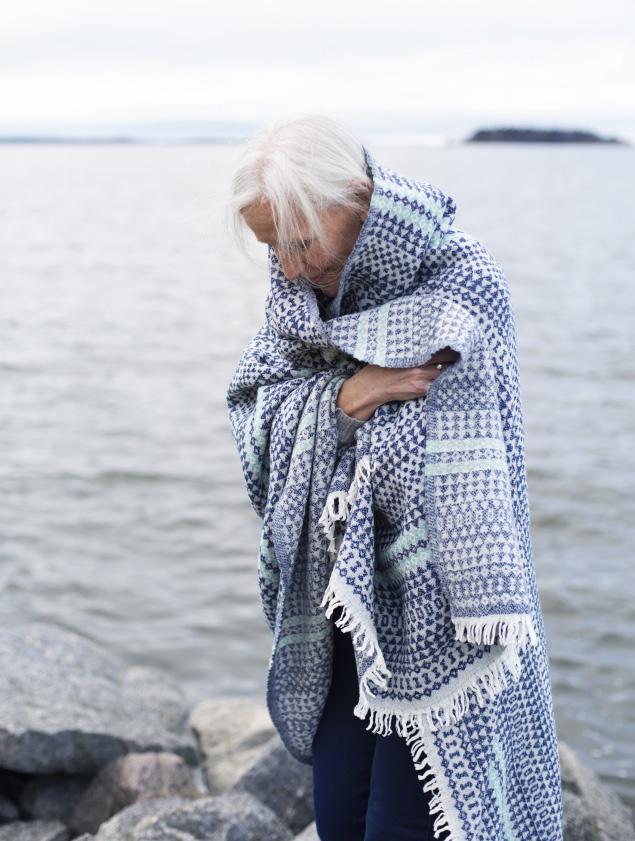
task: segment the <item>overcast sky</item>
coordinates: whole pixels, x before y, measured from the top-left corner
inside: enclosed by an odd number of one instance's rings
[[[303,3],[299,0],[138,1],[120,0],[3,0],[0,9],[0,128],[52,128],[66,124],[138,123],[159,120],[233,120],[259,124],[276,117],[318,112],[344,118],[361,129],[451,133],[494,124],[572,127],[635,137],[635,3],[631,0],[536,0],[520,3],[507,0],[436,2],[413,0]]]

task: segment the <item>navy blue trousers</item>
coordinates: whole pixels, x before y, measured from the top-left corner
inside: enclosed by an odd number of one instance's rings
[[[398,735],[393,722],[391,735],[385,736],[366,730],[368,718],[363,721],[352,714],[359,694],[352,639],[351,635],[334,626],[334,652],[332,682],[313,744],[313,794],[317,830],[320,841],[434,841],[429,805],[431,793],[423,791],[424,782],[418,779],[409,747],[404,738]],[[332,619],[340,618],[340,608],[332,613]]]

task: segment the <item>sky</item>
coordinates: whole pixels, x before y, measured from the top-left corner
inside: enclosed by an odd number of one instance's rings
[[[0,131],[54,131],[73,126],[127,126],[166,121],[215,121],[258,126],[273,119],[319,113],[346,120],[351,127],[378,132],[418,132],[451,136],[493,125],[578,128],[635,139],[635,3],[631,0],[536,0],[512,3],[507,0],[459,0],[443,3],[420,0],[303,3],[298,0],[178,0],[107,0],[3,0],[0,9]]]

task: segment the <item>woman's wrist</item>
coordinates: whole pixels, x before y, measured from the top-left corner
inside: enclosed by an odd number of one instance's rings
[[[358,420],[364,421],[370,418],[378,404],[369,396],[367,391],[358,388],[352,376],[344,381],[338,391],[336,399],[336,406],[341,409],[348,415]]]

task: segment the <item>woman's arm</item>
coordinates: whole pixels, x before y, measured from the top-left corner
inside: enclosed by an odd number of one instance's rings
[[[442,372],[435,367],[439,362],[452,363],[459,358],[459,354],[448,347],[437,352],[423,365],[405,368],[387,368],[372,364],[368,364],[344,381],[337,394],[336,406],[352,418],[363,422],[371,417],[377,407],[385,402],[411,399],[425,395],[434,379]]]

